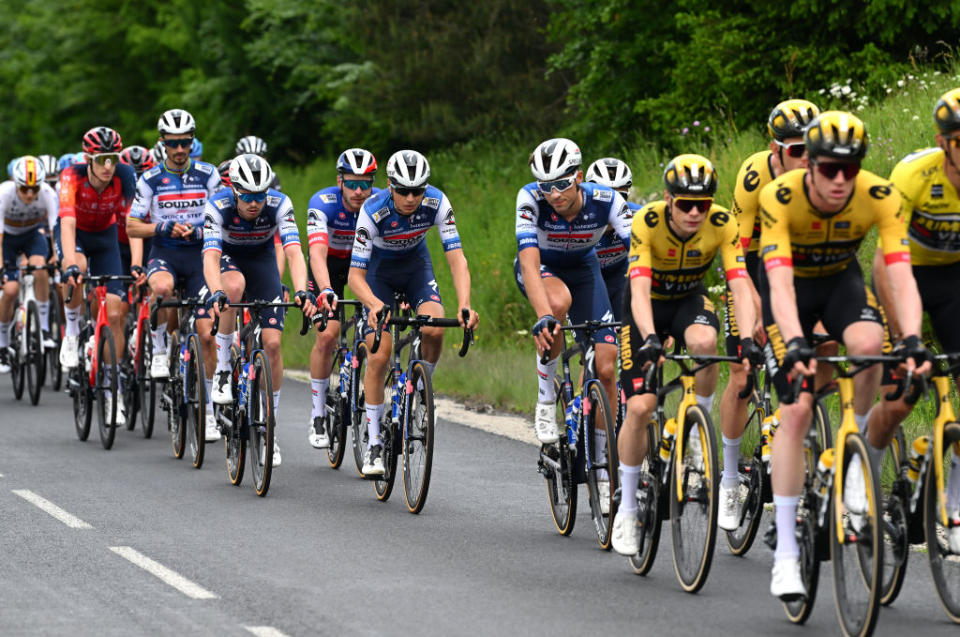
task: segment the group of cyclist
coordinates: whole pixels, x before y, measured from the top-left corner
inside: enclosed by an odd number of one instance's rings
[[[723,327],[727,354],[737,357],[719,405],[723,450],[717,526],[733,532],[741,522],[740,451],[749,398],[741,397],[752,369],[766,367],[780,400],[782,421],[772,443],[772,485],[777,533],[770,593],[786,601],[806,597],[796,536],[797,510],[805,469],[802,447],[812,419],[813,389],[830,381],[830,368],[816,365],[813,333],[826,332],[852,355],[875,355],[891,350],[903,361],[899,366],[873,367],[855,376],[854,412],[874,466],[911,408],[903,398],[876,400],[880,389],[906,374],[929,374],[931,357],[921,338],[922,310],[929,311],[935,335],[946,351],[960,352],[960,345],[950,323],[960,301],[952,288],[960,281],[960,167],[960,88],[945,93],[935,105],[936,146],[910,154],[897,165],[889,180],[860,169],[869,144],[864,122],[849,112],[825,111],[805,100],[791,99],[778,104],[767,119],[771,145],[742,162],[730,208],[716,204],[718,174],[709,159],[692,153],[675,156],[663,170],[664,198],[638,207],[625,201],[631,173],[625,162],[607,157],[588,166],[585,182],[579,147],[562,137],[541,143],[528,159],[535,181],[519,190],[516,208],[516,282],[539,318],[531,330],[536,344],[539,386],[534,427],[542,445],[558,441],[555,382],[562,322],[620,321],[619,383],[627,403],[617,442],[622,496],[613,522],[612,547],[630,557],[639,551],[638,498],[634,498],[648,444],[647,425],[657,403],[657,383],[648,366],[662,364],[668,338],[695,355],[715,355],[721,322],[702,282],[718,252],[727,285]],[[617,405],[617,337],[612,329],[594,334],[597,376]],[[845,477],[844,506],[854,520],[866,507],[864,473],[852,466]],[[947,530],[950,549],[960,554],[960,470],[951,472],[947,493],[949,515],[956,523]],[[856,256],[864,236],[876,225],[881,236],[872,271],[875,291],[866,285]],[[709,413],[713,405],[717,365],[702,368],[696,376],[696,402]]]

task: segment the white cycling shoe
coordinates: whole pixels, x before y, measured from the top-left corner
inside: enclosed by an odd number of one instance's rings
[[[740,487],[739,483],[731,488],[725,488],[721,481],[719,489],[719,508],[717,522],[718,528],[728,531],[734,531],[739,527],[741,514]]]
[[[224,405],[232,404],[233,399],[231,387],[230,370],[227,369],[223,370],[217,370],[215,373],[210,397],[213,403]]]
[[[542,403],[538,402],[536,406],[534,427],[538,440],[542,444],[552,444],[557,442],[559,437],[556,419],[556,408],[554,403]]]
[[[376,444],[366,450],[364,457],[364,462],[361,471],[365,476],[376,475],[384,475],[385,470],[382,458],[382,445]]]
[[[862,529],[865,523],[865,514],[868,506],[866,492],[866,487],[862,462],[859,456],[854,456],[845,470],[843,496],[843,503],[849,516],[850,523],[854,530],[858,532]]]
[[[610,510],[610,483],[609,479],[598,479],[597,484],[600,509],[603,515],[607,515]]]
[[[281,454],[278,442],[275,434],[274,443],[273,458],[272,467],[276,468],[280,466],[282,461]]]
[[[618,511],[614,519],[611,542],[614,550],[621,555],[630,556],[636,555],[639,551],[639,531],[636,512],[624,513]]]
[[[311,446],[316,449],[325,449],[330,447],[330,438],[328,433],[326,424],[323,417],[319,416],[312,419],[308,429],[308,441]]]
[[[776,559],[772,570],[772,577],[770,587],[771,594],[786,602],[795,601],[807,597],[807,592],[802,579],[799,558]]]
[[[78,353],[79,345],[79,337],[76,335],[66,335],[62,340],[59,356],[60,365],[64,368],[70,369],[79,366],[79,357]]]
[[[165,351],[161,352],[153,351],[150,369],[150,378],[157,380],[167,379],[169,376],[169,353]]]
[[[219,440],[221,436],[221,434],[217,426],[216,419],[212,409],[212,406],[209,402],[205,411],[205,442],[215,442]]]

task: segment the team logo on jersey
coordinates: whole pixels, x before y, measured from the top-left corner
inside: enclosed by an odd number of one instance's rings
[[[222,210],[226,208],[230,205],[229,201],[225,199],[218,199],[214,201],[217,208]]]
[[[446,215],[444,219],[444,224],[450,226],[455,225],[455,219],[453,210],[451,209]]]
[[[943,198],[943,184],[935,184],[931,186],[931,198]]]
[[[696,249],[692,249],[687,251],[687,257],[691,258],[696,257],[700,257],[702,253],[701,252],[701,251]]]
[[[551,213],[551,217],[550,217],[552,222],[556,222],[558,221],[558,217],[555,213]]]
[[[811,223],[811,229],[816,230],[820,230],[821,228],[821,222],[817,221],[815,221]]]
[[[344,220],[346,219],[346,217],[345,213],[341,212],[339,214],[339,219]]]
[[[360,245],[365,246],[369,240],[370,236],[366,228],[358,228],[355,234],[355,239]]]
[[[390,212],[389,208],[385,207],[378,210],[371,215],[372,219],[376,223],[388,216]]]
[[[676,250],[673,248],[669,248],[667,251],[668,257],[675,257],[676,255]]]
[[[233,221],[234,224],[240,224],[241,222],[241,220],[239,216],[234,216]]]
[[[439,208],[440,201],[438,198],[434,198],[425,198],[422,203],[423,207],[435,208]]]
[[[271,317],[268,322],[269,322],[270,325],[275,325],[277,324],[277,320],[275,317]]]
[[[398,226],[398,222],[397,221],[393,221],[391,224],[392,229],[393,228],[396,228]]]
[[[440,298],[439,296],[435,294],[431,294],[430,297],[433,300],[439,303],[441,299]]]
[[[612,335],[609,334],[604,337],[606,342],[609,343],[614,343],[616,338]]]
[[[521,218],[527,221],[532,221],[535,215],[535,211],[528,205],[523,205],[518,209],[518,213]]]
[[[608,202],[612,201],[613,197],[613,191],[606,189],[595,189],[593,195],[594,193],[594,199],[599,202]]]
[[[838,221],[835,225],[836,230],[837,229],[849,229],[852,222],[848,221]]]
[[[328,204],[335,203],[338,197],[334,194],[326,193],[324,194],[320,194],[320,198],[323,202]]]
[[[164,177],[161,181],[162,184],[168,184],[170,183],[170,179],[168,177]]]

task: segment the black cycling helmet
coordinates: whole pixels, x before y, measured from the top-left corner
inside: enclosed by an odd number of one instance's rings
[[[960,129],[960,88],[956,88],[944,93],[937,102],[934,109],[934,120],[938,129],[941,134],[947,134]]]
[[[781,141],[788,138],[797,137],[802,137],[805,129],[815,117],[820,114],[819,108],[810,101],[799,99],[791,99],[779,103],[771,112],[768,118],[768,132],[775,139]]]
[[[813,120],[805,130],[804,139],[808,154],[811,159],[823,156],[859,162],[864,158],[868,147],[868,137],[864,123],[853,114],[842,111],[826,111]]]

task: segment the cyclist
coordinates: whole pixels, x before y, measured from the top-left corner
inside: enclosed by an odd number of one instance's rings
[[[310,291],[320,296],[334,294],[334,309],[336,299],[343,296],[348,274],[358,214],[365,200],[379,192],[373,185],[377,167],[376,159],[369,151],[353,147],[341,153],[337,162],[337,185],[325,188],[315,193],[309,201],[307,228],[309,246],[307,263]],[[312,409],[310,425],[308,429],[308,442],[315,448],[327,448],[329,444],[329,433],[326,426],[326,396],[329,386],[333,352],[336,345],[340,326],[338,321],[330,321],[323,332],[318,331],[310,356],[310,369],[312,396]]]
[[[190,159],[197,161],[201,161],[203,153],[203,145],[201,141],[195,138],[194,139],[190,151]]]
[[[225,188],[229,188],[231,185],[229,175],[232,159],[226,159],[216,167],[220,177],[220,186],[218,187],[218,191]]]
[[[37,157],[23,156],[16,161],[13,171],[13,180],[0,183],[0,260],[3,264],[3,293],[0,297],[0,373],[9,372],[9,334],[19,290],[19,278],[18,257],[23,254],[30,265],[43,266],[49,257],[49,246],[45,231],[54,224],[58,213],[56,193],[45,181],[45,167]],[[49,333],[49,275],[44,269],[34,272],[35,295],[45,347],[55,347]]]
[[[235,149],[236,155],[245,154],[247,153],[256,155],[262,158],[266,159],[268,151],[267,143],[263,139],[253,135],[249,135],[241,138],[237,143]],[[274,174],[272,182],[269,187],[278,191],[282,191],[278,176]]]
[[[150,156],[153,161],[154,165],[159,165],[163,163],[166,157],[166,150],[162,142],[158,141],[150,150]]]
[[[759,196],[764,186],[783,173],[802,167],[806,151],[803,141],[803,130],[819,113],[819,108],[807,100],[791,99],[777,104],[768,117],[767,127],[771,138],[769,149],[755,153],[743,162],[737,175],[731,210],[738,220],[750,290],[755,309],[753,325],[744,326],[736,321],[732,305],[732,296],[728,289],[724,325],[727,355],[738,355],[744,350],[752,353],[752,366],[762,364],[762,354],[758,346],[764,343],[759,293],[759,239],[760,235]],[[729,380],[721,397],[720,408],[723,449],[723,472],[719,490],[718,528],[734,531],[739,525],[741,509],[739,478],[740,445],[746,424],[749,398],[742,399],[738,396],[747,384],[747,370],[742,364],[730,364]],[[824,383],[830,380],[830,367],[823,365],[821,371],[827,376],[818,380]]]
[[[230,173],[231,188],[222,190],[208,199],[205,208],[203,259],[205,281],[210,292],[207,307],[221,317],[220,330],[216,336],[216,368],[214,385],[211,394],[212,402],[228,405],[233,399],[230,384],[230,352],[235,326],[235,312],[229,308],[229,302],[239,302],[244,295],[250,300],[274,301],[281,297],[281,284],[274,260],[273,235],[279,231],[291,269],[291,275],[297,291],[295,301],[309,318],[316,312],[316,298],[307,291],[306,265],[300,247],[299,232],[290,198],[268,187],[274,175],[265,159],[251,154],[243,154],[233,160]],[[260,312],[261,342],[270,362],[273,382],[273,408],[276,419],[283,376],[281,338],[284,320],[284,309],[274,307]],[[280,466],[281,456],[275,437],[273,467]]]
[[[371,329],[376,328],[380,307],[390,308],[395,292],[403,292],[416,314],[443,317],[444,311],[425,237],[432,225],[438,228],[458,299],[458,308],[469,310],[468,328],[476,327],[479,315],[470,309],[470,276],[450,201],[442,191],[428,184],[430,169],[426,158],[416,150],[401,150],[390,156],[387,165],[389,188],[367,199],[360,208],[352,251],[348,282],[351,290],[368,310],[368,323]],[[384,471],[379,425],[384,403],[383,381],[391,355],[391,336],[385,331],[378,352],[369,356],[364,378],[366,417],[369,437],[361,471],[366,475],[382,475]],[[423,328],[421,354],[431,375],[442,351],[443,332],[442,328]],[[371,348],[374,336],[371,332],[366,338]],[[464,322],[458,310],[458,320]]]
[[[120,154],[120,161],[125,164],[131,166],[134,170],[138,178],[146,171],[156,165],[149,150],[142,146],[135,145],[126,147]]]
[[[647,452],[646,426],[657,404],[657,383],[645,384],[646,365],[659,363],[663,351],[662,338],[668,336],[685,345],[691,354],[716,355],[719,320],[702,282],[716,254],[720,252],[738,323],[749,326],[756,320],[735,217],[713,202],[718,180],[717,173],[709,160],[697,154],[683,154],[672,159],[664,170],[665,200],[647,204],[633,219],[629,259],[629,284],[624,297],[624,324],[621,330],[621,386],[627,397],[627,414],[618,439],[618,447],[623,495],[614,521],[612,547],[621,554],[634,555],[639,551],[637,498],[633,497],[639,483],[642,461]],[[707,413],[711,411],[718,374],[717,365],[712,365],[698,372],[696,380],[697,402]],[[743,354],[744,366],[748,368],[751,355],[748,340]]]
[[[64,282],[79,286],[88,267],[92,275],[123,275],[117,236],[117,219],[125,215],[134,197],[136,186],[134,170],[118,161],[123,142],[116,131],[103,125],[88,130],[83,139],[86,164],[70,164],[61,174],[59,241]],[[67,369],[79,365],[79,323],[84,295],[78,292],[73,294],[71,301],[65,308],[66,328],[60,352],[60,364]],[[124,338],[123,285],[118,281],[110,281],[107,286],[106,308],[117,352],[123,352]],[[116,406],[116,425],[126,424],[122,399]]]
[[[189,156],[196,128],[194,117],[184,109],[170,109],[160,116],[157,126],[161,142],[167,150],[164,162],[144,172],[138,182],[136,199],[131,209],[128,225],[132,237],[151,238],[151,249],[147,266],[147,282],[154,298],[168,298],[183,284],[188,298],[202,297],[205,293],[202,258],[204,207],[220,183],[219,174],[211,164],[192,160]],[[152,335],[151,377],[158,380],[169,377],[168,333],[173,327],[170,323],[176,312],[165,310]],[[211,333],[212,322],[205,307],[199,306],[194,309],[196,327],[204,357],[207,396],[210,396],[216,351],[214,339]],[[218,440],[220,436],[212,411],[212,404],[208,399],[205,437],[208,442]]]
[[[910,255],[900,210],[901,196],[889,182],[859,168],[869,145],[864,123],[850,113],[829,110],[816,117],[804,131],[807,152],[806,169],[788,172],[774,180],[760,193],[761,251],[765,268],[760,291],[768,341],[765,347],[766,362],[781,402],[781,423],[773,442],[771,464],[777,538],[770,593],[787,600],[805,597],[795,532],[797,505],[804,475],[803,441],[811,422],[813,398],[810,377],[817,368],[809,342],[815,322],[820,320],[830,335],[843,342],[850,355],[877,355],[883,347],[884,329],[879,304],[863,282],[856,251],[871,225],[879,227],[891,290],[897,299],[897,319],[910,343],[906,350],[909,370],[927,357],[919,338],[921,303],[909,265]],[[875,366],[855,376],[854,414],[861,431],[866,432],[870,407],[878,392],[881,369]],[[855,526],[866,504],[864,473],[852,462],[845,475],[844,504]],[[800,396],[790,396],[790,377],[806,376]]]
[[[45,182],[53,188],[54,188],[59,180],[59,175],[60,171],[57,158],[52,155],[41,155],[37,157],[43,166],[46,173]]]
[[[955,290],[960,280],[960,234],[955,223],[960,211],[960,149],[960,89],[953,89],[942,95],[936,103],[933,115],[937,129],[936,146],[911,153],[896,165],[890,178],[902,196],[901,214],[906,222],[913,273],[924,308],[928,312],[935,337],[946,352],[960,352],[955,322],[960,306]],[[894,402],[883,400],[875,411],[880,412],[877,420],[871,419],[868,435],[870,446],[876,449],[884,449],[896,433],[896,429],[909,413],[911,408],[902,398]],[[892,339],[898,341],[902,338],[902,331],[893,311],[898,302],[889,290],[886,266],[878,250],[873,266],[874,284],[887,316]],[[955,454],[947,488],[947,508],[949,517],[960,524],[960,462]],[[960,554],[960,526],[954,525],[947,530],[947,538],[952,552]]]
[[[626,283],[627,262],[628,250],[612,226],[608,226],[605,233],[595,247],[600,265],[602,277],[604,281],[615,320],[620,321],[623,291]],[[588,168],[585,175],[585,181],[610,187],[620,194],[626,202],[627,207],[633,212],[640,210],[643,206],[626,200],[632,184],[632,172],[626,163],[616,158],[605,158],[594,161]]]

